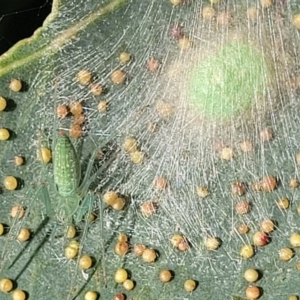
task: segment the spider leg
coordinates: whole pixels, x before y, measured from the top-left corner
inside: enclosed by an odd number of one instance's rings
[[[95,200],[95,194],[91,192],[88,192],[87,196],[83,199],[81,204],[77,210],[75,214],[74,219],[75,224],[79,223],[83,218],[86,213],[87,213],[88,218],[89,217],[92,211],[93,204]]]

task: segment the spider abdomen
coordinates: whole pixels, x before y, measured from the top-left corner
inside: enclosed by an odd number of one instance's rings
[[[56,185],[59,194],[64,197],[75,195],[79,185],[80,177],[80,165],[73,145],[67,135],[61,134],[58,138],[55,148],[53,161],[54,169],[54,181]]]

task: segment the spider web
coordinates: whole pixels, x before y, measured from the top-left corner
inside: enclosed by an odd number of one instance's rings
[[[19,40],[26,38],[32,35],[34,30],[41,26],[43,22],[46,17],[50,12],[52,2],[47,0],[42,3],[39,1],[14,1],[13,3],[10,1],[2,1],[0,9],[0,53],[2,54],[15,44]],[[26,26],[23,26],[25,22]]]

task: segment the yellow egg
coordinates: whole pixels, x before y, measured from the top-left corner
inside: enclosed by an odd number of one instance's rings
[[[17,179],[13,176],[6,176],[4,179],[4,183],[3,181],[4,187],[8,190],[15,190],[17,188],[18,184],[18,183]]]
[[[118,283],[122,283],[128,278],[128,274],[126,270],[122,268],[121,268],[117,270],[115,274],[114,278],[117,284]]]
[[[7,102],[5,98],[1,96],[0,97],[0,111],[2,111],[6,108],[7,104]]]
[[[3,140],[8,140],[10,136],[10,134],[9,130],[8,130],[5,128],[0,128],[0,140],[5,141]]]
[[[52,153],[51,150],[45,147],[42,147],[38,153],[38,159],[41,161],[45,164],[49,163],[52,157]]]
[[[10,82],[9,87],[13,92],[17,92],[21,91],[22,87],[22,82],[18,79],[12,79]]]
[[[7,293],[11,291],[13,288],[13,283],[10,279],[4,278],[5,279],[1,279],[0,282],[0,291],[3,292]]]
[[[12,294],[12,300],[25,300],[26,298],[26,294],[23,290],[17,289],[18,290],[14,290]]]

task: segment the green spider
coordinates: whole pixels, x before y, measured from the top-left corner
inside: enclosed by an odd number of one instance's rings
[[[77,224],[87,212],[92,205],[96,197],[94,193],[88,191],[91,184],[101,172],[109,166],[116,156],[112,155],[102,167],[92,174],[93,165],[98,151],[94,151],[88,163],[83,179],[81,181],[81,172],[80,163],[75,149],[69,138],[64,132],[60,132],[55,145],[53,153],[53,172],[54,182],[58,196],[58,200],[53,207],[52,202],[48,193],[46,190],[43,191],[45,204],[47,213],[50,217],[53,214],[62,220],[72,221],[72,218]]]

